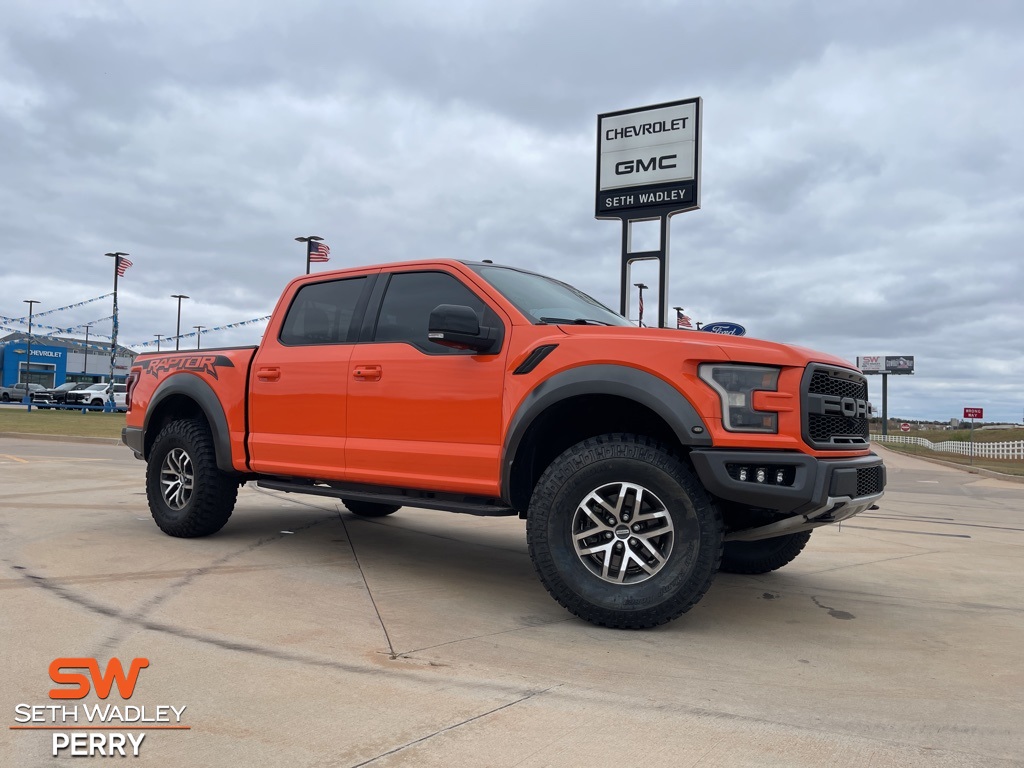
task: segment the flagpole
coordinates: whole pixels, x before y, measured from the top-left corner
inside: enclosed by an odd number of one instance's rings
[[[32,316],[35,303],[41,303],[37,300],[22,300],[29,305],[27,342],[25,382],[26,386],[24,401],[27,405],[27,412],[31,413],[32,408],[31,401],[31,392],[28,385],[31,383],[31,358],[32,336]],[[19,371],[16,381],[21,379]]]
[[[297,237],[293,238],[298,242],[302,242],[306,244],[306,275],[310,274],[311,268],[311,252],[314,241],[323,241],[321,236],[311,235],[313,236]]]
[[[644,327],[643,320],[643,313],[644,309],[643,298],[643,291],[649,287],[643,283],[636,283],[634,284],[639,290],[639,312],[638,327]]]
[[[114,411],[114,390],[113,386],[115,370],[117,349],[118,321],[118,280],[120,268],[121,258],[130,254],[122,252],[109,252],[104,255],[114,258],[113,316],[112,321],[112,332],[108,397],[104,411]]]

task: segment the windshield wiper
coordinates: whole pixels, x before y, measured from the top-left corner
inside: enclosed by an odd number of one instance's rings
[[[605,322],[588,318],[578,318],[574,319],[550,317],[539,317],[540,322],[548,324],[559,324],[592,325],[609,326],[611,324]]]

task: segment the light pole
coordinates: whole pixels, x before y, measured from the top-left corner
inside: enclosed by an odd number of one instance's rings
[[[84,365],[83,372],[88,378],[88,367],[89,345],[89,336],[92,323],[84,325],[86,337],[85,340]]]
[[[34,303],[41,303],[37,300],[22,300],[29,305],[28,331],[27,338],[26,363],[26,371],[25,376],[26,390],[24,400],[28,405],[28,410],[31,411],[31,399],[28,384],[31,378],[31,354],[32,322]]]
[[[197,350],[199,350],[201,345],[201,331],[206,327],[201,325],[192,326],[197,330]]]
[[[163,334],[155,334],[157,345],[157,352],[161,352],[161,339],[163,336]]]
[[[114,259],[114,280],[113,303],[112,335],[111,340],[108,398],[104,408],[105,413],[115,411],[113,388],[116,364],[118,327],[118,278],[133,264],[126,259],[121,258],[130,255],[124,252],[109,252],[104,255]]]
[[[311,243],[319,241],[323,241],[323,237],[312,235],[313,236],[297,237],[295,239],[296,241],[305,243],[307,247],[306,250],[306,275],[310,274],[310,253]]]
[[[178,294],[170,297],[178,299],[177,320],[175,343],[175,351],[179,351],[180,345],[180,332],[181,310],[181,300],[190,298],[188,295]]]
[[[639,289],[639,312],[638,327],[644,327],[643,320],[644,307],[643,296],[643,291],[649,287],[642,282],[633,284]]]

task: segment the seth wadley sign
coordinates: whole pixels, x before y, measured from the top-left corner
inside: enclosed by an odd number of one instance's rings
[[[697,169],[699,127],[698,100],[615,115],[601,116],[599,124],[598,215],[622,209],[658,206],[677,206],[681,209],[699,207],[695,184]]]

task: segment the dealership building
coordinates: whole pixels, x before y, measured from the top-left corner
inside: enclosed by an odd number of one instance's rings
[[[26,361],[29,350],[27,333],[13,333],[0,339],[0,386],[10,386],[19,382],[34,382],[49,388],[68,382],[98,383],[107,381],[110,377],[110,343],[90,339],[88,347],[80,340],[57,337],[40,337],[33,335],[31,345],[31,373]],[[118,345],[113,378],[121,382],[125,379],[136,356],[134,351]]]

